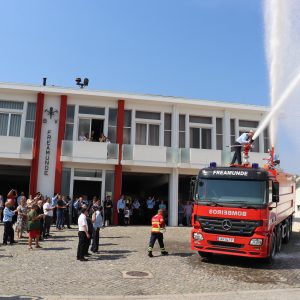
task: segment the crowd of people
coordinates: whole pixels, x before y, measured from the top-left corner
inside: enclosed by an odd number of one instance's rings
[[[19,195],[16,190],[12,189],[8,194],[6,199],[0,194],[0,218],[4,225],[3,241],[3,245],[13,244],[24,238],[24,234],[28,234],[28,248],[32,251],[32,243],[35,242],[35,248],[41,248],[39,241],[46,239],[51,236],[50,231],[51,225],[55,223],[56,231],[64,230],[65,226],[71,228],[70,224],[73,222],[77,224],[78,218],[81,215],[82,211],[86,212],[89,224],[89,229],[90,235],[88,248],[93,238],[93,244],[90,251],[98,252],[99,236],[99,231],[103,224],[103,210],[99,200],[96,196],[91,202],[86,201],[80,196],[75,202],[68,197],[58,194],[53,197],[44,197],[41,193],[37,193],[33,198],[30,194],[28,199],[23,192]],[[15,238],[15,231],[17,235],[17,241]],[[109,201],[109,197],[107,197],[106,201]]]
[[[102,133],[101,134],[99,138],[96,137],[94,131],[91,131],[91,135],[90,135],[87,133],[84,134],[83,132],[80,134],[78,140],[81,141],[99,142],[110,143],[110,139]]]
[[[16,189],[12,189],[8,194],[6,199],[0,194],[0,219],[4,224],[3,245],[18,243],[16,241],[26,237],[23,235],[28,233],[28,248],[32,251],[33,240],[36,248],[41,248],[39,241],[49,238],[51,225],[55,225],[57,231],[64,230],[65,226],[70,229],[72,224],[78,224],[79,232],[79,241],[77,259],[82,260],[88,255],[88,250],[92,241],[91,252],[98,252],[99,238],[100,227],[111,226],[114,204],[110,195],[106,196],[105,200],[101,202],[99,198],[95,197],[90,201],[84,196],[77,197],[74,199],[57,193],[52,198],[43,196],[40,192],[33,196],[26,197],[23,191],[19,196]],[[165,217],[165,222],[167,223],[168,212],[167,205],[164,200],[151,196],[144,200],[121,195],[119,200],[117,201],[118,225],[150,225],[153,217],[158,210],[162,211]],[[192,201],[187,201],[184,205],[179,201],[178,214],[179,225],[191,226],[192,205]],[[17,236],[17,240],[15,238],[15,231]]]

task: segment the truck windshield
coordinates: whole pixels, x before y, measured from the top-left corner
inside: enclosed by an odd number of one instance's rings
[[[199,202],[209,202],[224,205],[228,203],[248,206],[255,205],[261,205],[266,203],[266,199],[267,183],[264,181],[236,180],[210,179],[202,179],[198,181],[198,188],[196,189],[195,200]]]

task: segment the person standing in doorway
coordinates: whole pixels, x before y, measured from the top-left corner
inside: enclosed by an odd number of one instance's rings
[[[126,203],[124,199],[124,195],[121,195],[121,196],[117,203],[118,219],[118,225],[124,226],[124,214]]]
[[[140,209],[140,205],[141,206],[139,201],[138,198],[135,198],[132,204],[132,219],[133,225],[135,225],[139,224]]]
[[[152,197],[149,196],[146,202],[147,210],[147,220],[148,224],[150,223],[151,225],[151,219],[153,215],[153,211],[155,203],[154,197],[150,198]]]
[[[113,203],[110,195],[107,195],[105,200],[104,201],[103,205],[104,207],[104,226],[109,226],[111,225],[111,221],[112,213]]]
[[[163,239],[163,233],[165,230],[165,221],[163,216],[164,212],[162,209],[159,209],[157,215],[153,216],[151,222],[152,222],[152,226],[150,240],[148,248],[148,255],[149,257],[153,257],[152,253],[154,245],[157,239],[159,244],[161,253],[163,255],[168,255],[168,253],[165,249]]]
[[[187,201],[186,205],[184,205],[184,215],[186,219],[186,224],[187,226],[191,226],[191,221],[192,211],[193,209],[191,201]]]

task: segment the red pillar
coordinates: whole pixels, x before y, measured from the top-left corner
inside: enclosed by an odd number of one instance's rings
[[[122,188],[122,167],[121,163],[122,157],[123,133],[124,121],[124,100],[118,100],[118,106],[117,123],[116,142],[119,146],[119,150],[118,165],[115,166],[115,170],[114,191],[114,211],[113,215],[114,225],[117,225],[117,221],[118,217],[117,212],[117,202],[121,194]]]
[[[31,169],[30,178],[30,185],[29,190],[31,195],[35,195],[37,191],[38,167],[39,163],[40,147],[41,134],[42,124],[43,113],[44,103],[44,94],[42,93],[38,93],[37,96],[36,112],[35,119],[34,137],[33,142],[33,156]]]
[[[59,120],[58,137],[57,144],[56,163],[55,176],[54,193],[61,193],[61,187],[62,167],[62,163],[60,159],[61,155],[61,152],[62,142],[64,138],[65,132],[66,119],[67,109],[67,96],[62,94],[61,98],[60,107]]]

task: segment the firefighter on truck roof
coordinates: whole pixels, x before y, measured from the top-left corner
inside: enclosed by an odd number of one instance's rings
[[[151,235],[148,250],[148,255],[149,257],[153,257],[152,250],[157,239],[160,247],[160,250],[162,255],[168,255],[168,253],[165,249],[164,246],[163,237],[163,233],[165,230],[165,221],[163,216],[164,212],[164,210],[163,209],[159,209],[157,214],[153,217],[151,221],[152,223]]]
[[[255,131],[251,130],[247,133],[244,133],[236,139],[236,141],[233,148],[235,152],[231,162],[232,167],[237,159],[239,165],[243,164],[242,163],[242,160],[241,155],[242,145],[248,144],[253,142],[252,138],[254,134],[254,132]]]

